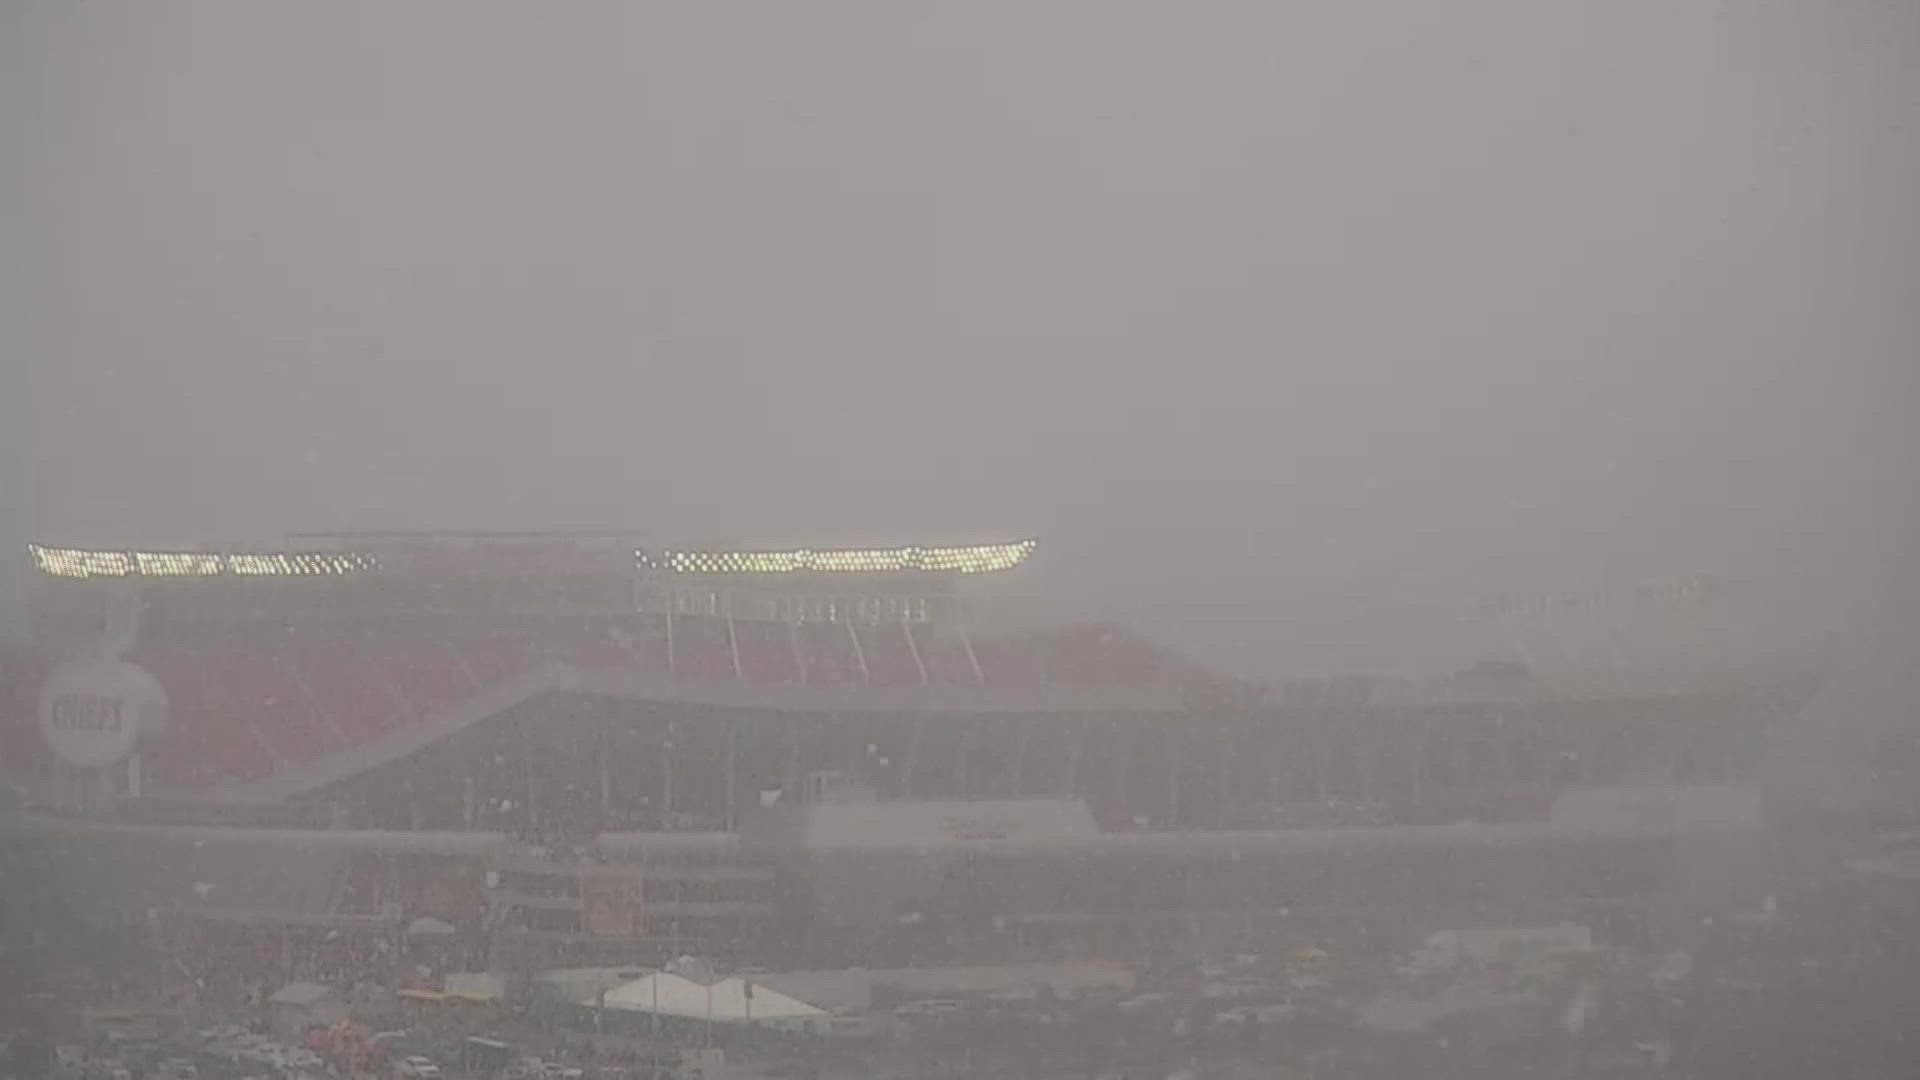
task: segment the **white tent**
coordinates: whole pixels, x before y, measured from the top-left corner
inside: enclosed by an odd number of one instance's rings
[[[404,935],[408,937],[440,937],[456,935],[457,931],[454,926],[443,920],[430,916],[423,916],[413,920],[404,928]]]
[[[736,976],[707,985],[670,973],[659,973],[616,987],[605,994],[603,1004],[606,1009],[651,1013],[666,1017],[731,1023],[773,1021],[789,1022],[828,1015],[823,1010],[760,984],[750,984]]]

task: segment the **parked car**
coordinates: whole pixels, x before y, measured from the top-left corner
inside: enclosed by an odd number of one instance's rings
[[[963,1002],[951,999],[927,999],[903,1003],[894,1009],[894,1016],[902,1018],[922,1018],[958,1014],[964,1010]]]
[[[1208,982],[1203,986],[1202,997],[1212,1000],[1238,1000],[1258,997],[1272,993],[1272,987],[1264,980],[1248,977],[1238,977]]]
[[[849,1010],[837,1010],[829,1019],[826,1032],[830,1036],[838,1038],[873,1038],[884,1034],[883,1025],[873,1017]]]
[[[245,1028],[230,1023],[213,1025],[199,1030],[196,1035],[201,1042],[224,1042],[234,1040],[246,1034]]]
[[[1292,1005],[1278,1004],[1261,1006],[1240,1006],[1215,1014],[1213,1020],[1214,1026],[1231,1027],[1265,1026],[1284,1022],[1294,1017],[1295,1011]]]

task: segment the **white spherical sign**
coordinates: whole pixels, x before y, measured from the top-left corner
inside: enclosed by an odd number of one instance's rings
[[[165,727],[167,698],[159,683],[145,670],[124,660],[109,658],[72,661],[54,670],[44,684],[39,701],[39,724],[47,743],[59,759],[78,768],[96,768],[112,764],[131,754],[142,731],[155,731]]]

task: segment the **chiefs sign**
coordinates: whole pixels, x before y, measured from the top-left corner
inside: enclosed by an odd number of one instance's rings
[[[43,686],[39,700],[39,726],[50,748],[60,760],[78,768],[96,768],[112,764],[131,754],[142,732],[159,730],[165,726],[167,696],[157,681],[142,668],[116,658],[78,660],[56,668]]]

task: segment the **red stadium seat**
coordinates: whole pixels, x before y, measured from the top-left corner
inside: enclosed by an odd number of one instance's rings
[[[833,623],[804,623],[796,629],[800,646],[805,682],[810,685],[854,685],[864,681],[847,626]]]
[[[471,675],[467,672],[458,652],[450,646],[410,643],[405,645],[383,646],[373,650],[377,668],[400,692],[419,716],[424,717],[456,705],[469,698],[477,688]]]
[[[168,695],[168,726],[144,757],[154,782],[193,787],[236,783],[270,775],[275,768],[274,753],[247,719],[211,699],[207,691],[210,675],[200,656],[186,652],[153,653],[130,658],[154,675]]]
[[[978,686],[982,680],[967,652],[967,645],[959,639],[945,640],[930,627],[923,624],[912,627],[910,631],[926,669],[929,684],[945,686]]]
[[[666,620],[661,618],[634,625],[627,625],[622,628],[624,643],[632,654],[633,661],[641,671],[652,674],[670,674]]]
[[[512,681],[546,657],[584,669],[657,671],[691,682],[744,682],[757,686],[995,687],[1000,689],[1177,687],[1190,693],[1203,686],[1230,693],[1234,686],[1114,626],[1097,625],[971,642],[956,631],[927,624],[735,621],[713,616],[675,616],[669,665],[666,619],[630,614],[616,619],[558,625],[551,637],[533,635],[515,626],[407,624],[402,641],[275,627],[235,634],[241,645],[148,649],[129,658],[152,671],[170,697],[171,724],[142,743],[147,780],[153,789],[201,789],[253,780],[354,747],[471,700],[478,692]],[[9,768],[47,758],[35,721],[37,691],[49,663],[31,656],[10,659],[0,691],[0,752]],[[1532,806],[1499,813],[1540,813]]]
[[[781,622],[737,621],[734,625],[743,679],[755,685],[770,686],[797,685],[801,680],[801,673],[789,624]]]
[[[672,648],[672,672],[677,679],[698,682],[730,682],[736,679],[733,651],[729,642],[726,619],[706,616],[676,616],[673,621]]]
[[[51,656],[36,651],[20,650],[0,654],[0,762],[9,771],[23,772],[40,768],[51,757],[38,726],[38,696],[42,684],[55,665]]]
[[[608,640],[577,644],[565,653],[565,661],[583,670],[625,670],[641,663],[641,655],[630,646],[616,641]]]
[[[998,687],[1031,689],[1047,685],[1047,675],[1043,656],[1033,648],[1030,638],[974,642],[974,653],[986,684]]]
[[[560,651],[565,661],[586,669],[612,669],[664,675],[669,673],[665,619],[637,623],[623,622],[597,628],[589,639],[575,642]]]
[[[925,681],[905,624],[889,622],[875,625],[856,627],[871,684],[878,686],[918,686]]]
[[[352,745],[384,734],[405,723],[409,716],[393,688],[383,685],[373,669],[371,657],[349,640],[301,639],[283,655],[315,695],[317,706]]]
[[[271,654],[254,648],[214,653],[206,664],[212,687],[210,695],[214,706],[252,726],[273,754],[279,768],[307,763],[340,748],[340,740],[332,735],[297,683],[278,667]]]
[[[478,686],[487,687],[506,682],[530,670],[532,666],[532,643],[523,636],[503,634],[490,636],[460,646],[460,654]]]
[[[1069,628],[1054,635],[1048,657],[1049,681],[1056,685],[1078,687],[1138,687],[1173,681],[1165,652],[1115,626],[1096,624]]]

